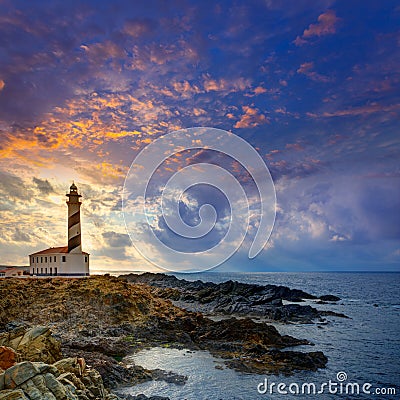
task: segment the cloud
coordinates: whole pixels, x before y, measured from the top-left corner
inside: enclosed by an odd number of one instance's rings
[[[41,193],[47,195],[51,193],[55,193],[54,189],[48,180],[43,180],[39,178],[33,177],[33,181]]]
[[[31,240],[28,234],[27,234],[21,230],[17,227],[12,238],[14,241],[19,242],[30,242]]]
[[[2,91],[4,89],[5,85],[5,84],[4,80],[0,79],[0,91]]]
[[[222,92],[226,94],[234,92],[240,92],[245,90],[251,86],[250,80],[242,77],[231,79],[223,79],[225,78],[217,79],[211,78],[211,76],[207,74],[204,77],[203,85],[206,92]]]
[[[324,117],[349,116],[354,116],[367,115],[380,112],[395,112],[400,109],[400,104],[384,105],[375,103],[373,104],[368,104],[363,106],[340,110],[336,110],[331,112],[325,112],[321,115]]]
[[[234,128],[253,128],[259,126],[259,125],[269,123],[269,119],[256,108],[252,108],[248,106],[243,106],[242,108],[244,112],[239,121],[238,120],[234,126]]]
[[[24,200],[28,200],[32,197],[33,193],[31,189],[29,189],[21,178],[17,176],[4,171],[0,171],[0,178],[1,184],[0,191],[2,194],[4,201],[5,199]]]
[[[269,165],[270,171],[272,176],[276,181],[284,177],[293,179],[304,178],[308,176],[316,174],[322,171],[324,167],[323,161],[309,157],[305,158],[307,159],[293,162],[285,160],[271,161]],[[300,151],[300,148],[295,149]],[[271,157],[266,156],[271,160]]]
[[[111,247],[126,247],[131,245],[131,242],[128,234],[123,234],[112,231],[106,231],[108,232],[103,232],[103,234],[102,235],[107,245]]]
[[[124,25],[123,32],[130,36],[134,38],[142,37],[152,32],[153,29],[155,24],[150,20],[144,19],[133,19],[126,21]]]
[[[185,98],[189,98],[193,96],[194,94],[198,94],[202,92],[202,91],[198,86],[194,84],[191,84],[186,80],[179,82],[176,81],[172,83],[173,90],[179,94],[181,96]]]
[[[256,95],[263,94],[267,92],[267,89],[261,86],[257,86],[254,90],[254,94]]]
[[[85,52],[92,63],[102,63],[110,59],[120,59],[125,57],[126,55],[125,51],[117,44],[109,40],[105,41],[88,45],[81,45],[81,49]]]
[[[328,77],[320,74],[315,71],[314,70],[314,62],[306,62],[302,64],[301,64],[299,68],[297,69],[297,73],[302,74],[315,81],[320,82],[329,82],[331,79]]]
[[[294,42],[296,46],[300,46],[304,44],[308,43],[308,39],[315,37],[319,37],[336,33],[336,27],[339,20],[334,10],[329,10],[319,16],[317,24],[310,24],[308,28],[304,30],[302,36],[297,36]]]
[[[100,163],[88,166],[83,165],[79,168],[77,168],[85,177],[89,177],[93,181],[102,184],[114,185],[122,182],[129,167],[116,165],[108,162],[100,162]]]

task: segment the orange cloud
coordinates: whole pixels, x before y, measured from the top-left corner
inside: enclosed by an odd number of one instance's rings
[[[297,73],[302,74],[315,81],[322,82],[329,82],[330,78],[326,76],[320,74],[315,71],[314,70],[314,63],[312,62],[306,62],[302,64],[301,64],[299,68],[297,69]]]
[[[314,37],[318,37],[336,33],[336,26],[339,19],[336,15],[335,10],[329,10],[319,16],[317,24],[310,24],[308,28],[304,30],[302,36],[297,36],[294,42],[296,46],[300,46],[306,43],[308,38]]]
[[[196,117],[197,116],[205,115],[206,113],[207,112],[203,109],[194,107],[196,108],[193,109],[193,113]]]
[[[252,108],[248,106],[243,106],[242,108],[244,112],[239,121],[238,120],[234,126],[234,128],[252,128],[256,127],[261,124],[269,123],[269,121],[267,117],[263,114],[261,114],[257,108]]]
[[[212,79],[209,75],[205,75],[203,85],[206,92],[216,91],[217,92],[224,92],[228,93],[242,91],[246,90],[250,86],[250,82],[248,79],[240,78],[235,79],[229,81],[225,79]]]
[[[297,151],[301,151],[305,149],[304,148],[300,143],[289,143],[285,145],[286,149],[293,149]]]
[[[349,109],[339,110],[331,112],[325,112],[321,115],[325,117],[346,116],[353,116],[366,115],[379,112],[390,112],[395,111],[400,109],[400,104],[386,105],[382,105],[376,103],[370,104],[363,106],[351,108]]]
[[[260,86],[259,86],[254,89],[254,93],[257,95],[262,94],[267,92],[267,89],[264,88]]]
[[[187,80],[182,81],[184,82],[173,82],[172,86],[173,86],[174,91],[178,93],[183,97],[187,98],[192,96],[194,94],[202,93],[199,87],[195,85],[191,85]]]
[[[102,43],[101,42],[88,45],[81,45],[80,47],[87,55],[90,61],[94,63],[98,63],[109,59],[120,58],[125,58],[126,54],[123,48],[111,41],[106,41]]]
[[[99,184],[115,184],[123,180],[128,170],[127,166],[117,166],[107,162],[100,162],[102,163],[91,165],[88,167],[83,167],[78,168],[79,172],[85,176],[90,178]]]
[[[4,89],[5,85],[5,84],[4,80],[0,79],[0,91],[2,91]]]

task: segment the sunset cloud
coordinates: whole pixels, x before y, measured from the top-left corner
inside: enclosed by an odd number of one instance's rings
[[[325,117],[348,116],[354,116],[367,115],[376,113],[381,112],[392,112],[397,114],[397,111],[400,110],[400,104],[387,105],[383,105],[375,103],[376,104],[372,104],[346,109],[340,110],[336,110],[332,112],[325,112],[321,115]]]
[[[258,257],[261,270],[281,264],[290,268],[298,263],[348,265],[365,252],[362,267],[368,268],[371,262],[387,266],[385,255],[395,252],[392,241],[400,224],[393,216],[397,215],[398,131],[399,98],[398,35],[395,7],[378,3],[372,7],[367,3],[362,12],[350,2],[339,3],[330,1],[286,3],[274,1],[236,5],[232,3],[195,2],[190,6],[174,1],[155,10],[150,3],[122,1],[117,7],[111,2],[39,2],[33,8],[27,0],[0,3],[0,35],[2,42],[0,57],[0,218],[0,263],[27,264],[27,254],[50,245],[63,245],[65,241],[65,191],[74,179],[83,195],[82,217],[85,250],[90,251],[95,268],[140,268],[148,264],[129,246],[121,214],[121,190],[127,170],[139,151],[162,135],[186,127],[209,126],[232,131],[254,146],[267,163],[276,184],[279,214],[272,238],[274,245]],[[184,167],[188,161],[220,163],[221,159],[208,152],[199,152],[196,156],[182,153],[165,162],[164,177]],[[190,211],[201,198],[200,194],[184,204]],[[237,162],[232,170],[248,185]],[[193,136],[193,144],[203,145]],[[340,246],[340,257],[334,254]]]
[[[318,73],[314,70],[314,62],[306,62],[302,64],[301,64],[297,71],[298,74],[302,74],[315,81],[320,82],[329,82],[330,78],[326,76],[322,75]]]
[[[296,40],[294,42],[298,47],[308,42],[308,39],[315,37],[319,37],[327,35],[334,34],[336,31],[337,24],[339,20],[334,10],[329,10],[322,14],[318,16],[318,22],[315,24],[310,24],[308,28],[304,30],[303,34],[301,36],[297,36]]]
[[[231,80],[227,80],[223,78],[219,79],[212,79],[209,75],[205,75],[203,84],[205,92],[222,92],[229,93],[234,92],[243,91],[250,87],[251,84],[249,79],[241,78],[242,77],[235,79]]]
[[[254,128],[260,125],[260,124],[264,124],[269,123],[269,122],[268,118],[257,109],[256,108],[252,108],[248,106],[243,106],[242,109],[244,112],[239,121],[236,122],[234,126],[236,128]]]

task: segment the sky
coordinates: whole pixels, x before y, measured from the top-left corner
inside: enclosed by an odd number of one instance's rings
[[[158,236],[171,245],[180,245],[159,214],[159,197],[167,176],[197,162],[206,162],[229,169],[247,191],[251,210],[249,234],[234,256],[218,267],[217,271],[400,271],[400,143],[399,139],[400,85],[400,7],[397,1],[291,1],[287,0],[211,1],[42,1],[0,0],[0,265],[28,265],[28,254],[48,247],[66,245],[66,193],[73,180],[82,195],[82,248],[91,254],[91,270],[158,270],[133,247],[125,226],[121,200],[124,182],[131,164],[139,152],[165,134],[190,127],[211,127],[234,133],[256,149],[270,171],[276,190],[276,221],[267,245],[255,259],[248,259],[248,250],[260,217],[256,210],[259,199],[252,181],[239,163],[205,148],[182,151],[165,162],[151,182],[148,202]],[[199,207],[211,200],[217,213],[218,226],[201,245],[182,241],[183,248],[197,251],[219,242],[230,219],[228,202],[217,189],[194,187],[180,198],[179,209],[190,226],[199,223]]]

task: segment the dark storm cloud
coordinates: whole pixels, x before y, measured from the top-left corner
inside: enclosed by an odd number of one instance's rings
[[[34,177],[33,180],[34,183],[38,189],[41,193],[47,195],[53,193],[55,193],[54,189],[51,184],[46,178],[45,180],[38,178]]]
[[[24,201],[32,199],[33,194],[32,190],[24,183],[22,179],[17,176],[4,171],[0,171],[0,183],[1,181],[0,191],[5,199],[14,200],[22,200]]]
[[[128,235],[127,234],[123,234],[117,233],[113,231],[109,231],[107,232],[103,232],[102,236],[109,247],[125,247],[130,245],[131,243]]]
[[[18,228],[16,228],[13,236],[12,237],[13,240],[17,242],[27,242],[29,243],[31,241],[30,236],[26,233],[22,231]]]
[[[304,178],[311,175],[316,174],[326,169],[326,165],[319,160],[313,159],[307,159],[301,161],[295,162],[283,160],[269,163],[269,168],[273,179],[277,181],[283,178]]]

